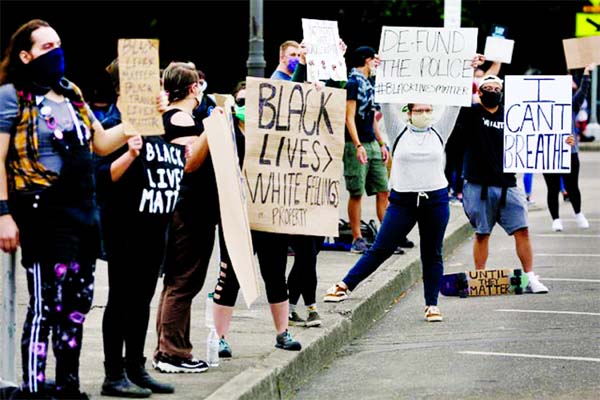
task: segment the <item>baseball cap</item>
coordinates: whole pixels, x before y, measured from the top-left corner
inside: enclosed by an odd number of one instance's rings
[[[376,52],[372,47],[366,46],[361,46],[356,48],[352,54],[351,63],[352,61],[352,66],[356,67],[363,66],[366,59],[375,57]]]
[[[503,87],[503,80],[498,77],[499,76],[493,75],[487,75],[482,78],[478,85],[478,89],[479,89],[484,85],[490,83],[496,83],[500,84],[501,87]]]

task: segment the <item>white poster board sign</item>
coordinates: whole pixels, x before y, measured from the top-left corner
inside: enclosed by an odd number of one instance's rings
[[[522,76],[505,76],[505,90],[504,157],[504,172],[559,173],[566,173],[570,172],[571,160],[570,146],[565,143],[567,137],[571,134],[572,114],[572,77],[568,75],[564,76],[526,75]]]
[[[379,103],[417,103],[470,106],[472,98],[473,69],[471,66],[472,60],[476,53],[477,41],[477,28],[431,28],[383,26],[379,49],[380,65],[377,70],[375,90],[375,101]]]
[[[462,5],[461,7],[462,0],[444,0],[444,27],[449,28],[459,28],[461,25],[461,13]]]
[[[323,236],[338,236],[338,230],[344,138],[346,91],[327,87],[317,90],[313,84],[307,84],[248,77],[246,96],[246,152],[244,162],[244,176],[246,183],[249,218],[253,230],[280,233]]]
[[[228,253],[247,307],[251,305],[259,296],[259,274],[253,249],[242,177],[239,165],[234,133],[230,125],[230,116],[216,111],[203,120],[211,154],[218,189],[222,228]]]
[[[313,82],[331,79],[337,81],[347,80],[347,70],[344,57],[339,45],[340,41],[338,26],[337,21],[306,19],[302,18],[302,22],[304,42],[307,48],[306,60],[307,62],[307,82]]]
[[[484,56],[486,57],[486,60],[500,62],[510,64],[512,59],[512,55],[514,47],[514,40],[506,39],[492,36],[488,36],[486,40],[484,52]]]

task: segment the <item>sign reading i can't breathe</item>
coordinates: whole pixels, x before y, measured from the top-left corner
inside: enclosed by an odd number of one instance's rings
[[[345,109],[346,95],[344,90],[325,87],[318,90],[314,85],[247,77],[246,99],[246,150],[244,166],[249,217],[252,230],[304,235],[337,236],[341,186],[342,159],[344,140]]]
[[[570,171],[571,158],[570,153],[570,147],[566,142],[567,137],[571,134],[572,112],[572,79],[571,75],[563,76],[505,76],[505,91],[506,95],[505,104],[504,145],[504,172],[522,172],[565,173]]]
[[[472,99],[473,70],[471,63],[476,53],[477,39],[477,28],[428,28],[383,26],[379,49],[380,65],[377,70],[375,90],[375,101],[379,103],[419,103],[470,106]]]

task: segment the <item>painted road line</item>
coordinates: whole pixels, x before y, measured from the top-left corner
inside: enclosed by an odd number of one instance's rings
[[[562,238],[600,238],[600,235],[588,234],[537,234],[534,236],[541,237]]]
[[[573,282],[594,283],[600,283],[600,279],[587,279],[567,278],[547,278],[543,277],[545,278],[539,278],[540,280],[549,281],[558,281]]]
[[[553,314],[558,314],[579,315],[596,316],[600,316],[600,313],[583,312],[567,311],[563,311],[541,310],[530,310],[508,309],[498,309],[494,311],[503,312],[509,312],[526,313],[530,313]]]
[[[462,351],[458,354],[478,355],[489,356],[513,357],[530,358],[560,360],[581,361],[594,362],[600,362],[600,358],[576,357],[555,356],[539,355],[532,354],[512,353],[483,352],[473,351]]]
[[[600,254],[589,254],[575,253],[577,254],[569,253],[537,253],[533,256],[537,256],[558,257],[600,257]]]

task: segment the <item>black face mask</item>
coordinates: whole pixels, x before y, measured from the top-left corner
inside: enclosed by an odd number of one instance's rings
[[[480,99],[482,103],[485,107],[492,108],[497,106],[501,103],[502,99],[502,92],[494,92],[483,90],[482,90],[480,95]]]
[[[28,65],[28,71],[30,74],[32,83],[41,89],[50,89],[58,85],[59,81],[64,75],[64,57],[62,48],[57,48],[31,61]]]

